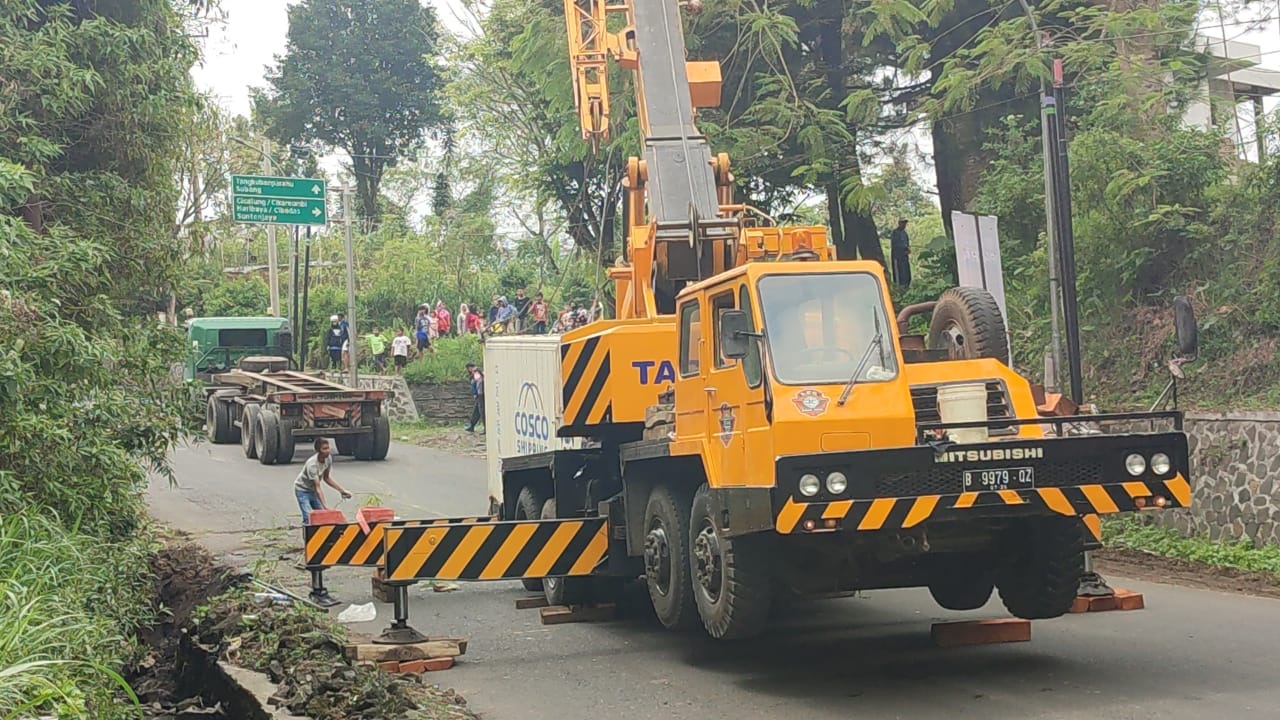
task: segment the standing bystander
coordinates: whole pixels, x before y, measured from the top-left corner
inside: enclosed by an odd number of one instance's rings
[[[466,363],[466,369],[470,378],[473,395],[473,409],[469,424],[466,429],[469,432],[474,432],[477,424],[484,425],[485,404],[484,395],[484,374],[474,363]]]
[[[529,324],[528,311],[531,300],[526,294],[525,288],[519,288],[512,304],[515,311],[513,321],[513,331],[518,332],[523,332]]]
[[[396,375],[402,374],[403,369],[407,366],[409,353],[412,343],[411,339],[407,336],[405,327],[401,327],[398,334],[392,341],[392,351],[394,367],[394,371]]]
[[[329,357],[329,370],[341,367],[343,352],[347,339],[347,331],[340,323],[340,315],[332,315],[330,319],[331,326],[326,332],[326,347]]]
[[[539,292],[535,294],[533,302],[529,305],[529,315],[532,325],[532,332],[535,334],[544,334],[547,332],[548,312],[548,307],[543,298],[543,294]]]
[[[892,271],[894,282],[904,288],[909,287],[911,282],[911,272],[909,260],[909,237],[906,230],[908,221],[901,217],[898,222],[898,227],[890,233]]]

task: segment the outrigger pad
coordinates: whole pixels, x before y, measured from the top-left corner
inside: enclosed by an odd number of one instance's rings
[[[372,639],[372,643],[399,645],[427,642],[429,638],[407,625],[400,626],[392,625],[383,630],[381,634],[377,637]]]

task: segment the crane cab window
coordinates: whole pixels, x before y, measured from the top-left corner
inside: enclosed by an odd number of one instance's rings
[[[682,306],[680,312],[680,352],[679,359],[681,376],[686,377],[698,374],[700,369],[699,356],[699,349],[701,338],[700,304],[695,300]]]
[[[714,324],[711,336],[714,344],[715,368],[720,369],[730,367],[734,361],[724,357],[721,353],[719,337],[721,312],[734,308],[734,297],[732,291],[728,291],[710,299],[711,311]]]
[[[838,273],[769,275],[760,279],[758,286],[772,368],[779,382],[787,385],[833,384],[849,382],[856,369],[860,369],[854,381],[871,382],[890,380],[897,376],[896,358],[881,288],[875,277],[867,273]]]

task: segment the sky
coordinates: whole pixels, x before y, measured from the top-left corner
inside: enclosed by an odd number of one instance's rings
[[[266,67],[274,63],[275,56],[284,52],[288,27],[287,8],[297,0],[220,0],[224,21],[210,28],[209,37],[204,40],[204,60],[191,73],[200,87],[215,96],[226,110],[238,115],[249,115],[249,88],[265,85],[264,75]],[[1206,17],[1201,20],[1201,32],[1217,40],[1225,33],[1227,39],[1259,45],[1262,51],[1261,66],[1275,68],[1280,72],[1280,26],[1272,19],[1256,29],[1242,24],[1230,24],[1220,28],[1215,18]],[[463,33],[471,26],[470,17],[460,0],[423,0],[423,4],[433,6],[444,28],[456,33]],[[931,150],[927,133],[915,132],[907,135],[925,154]],[[1278,12],[1275,4],[1268,0],[1260,6],[1254,17],[1275,18]],[[322,165],[330,172],[336,171],[341,163],[331,156]],[[932,173],[920,167],[921,179],[932,187]],[[1267,111],[1274,110],[1280,103],[1280,99],[1272,98],[1266,102]]]

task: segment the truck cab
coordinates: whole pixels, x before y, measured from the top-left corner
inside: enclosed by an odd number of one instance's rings
[[[187,324],[188,353],[184,367],[184,378],[188,381],[210,382],[215,374],[227,372],[236,367],[240,359],[253,356],[276,356],[290,358],[293,354],[293,339],[289,319],[277,317],[204,317],[190,320]]]

